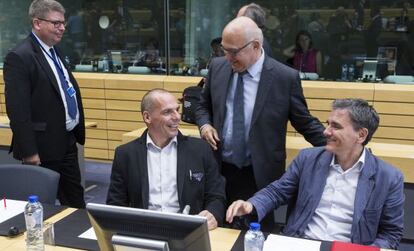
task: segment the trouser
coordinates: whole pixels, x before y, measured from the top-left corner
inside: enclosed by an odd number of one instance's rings
[[[50,169],[59,173],[60,177],[58,191],[58,198],[61,204],[67,206],[77,208],[85,208],[84,193],[84,189],[81,184],[81,178],[79,165],[78,160],[78,155],[75,136],[70,132],[71,136],[68,145],[67,151],[64,156],[62,160],[56,161],[41,161],[41,166]]]
[[[233,201],[240,200],[246,200],[253,196],[258,190],[255,180],[254,175],[253,168],[251,165],[240,168],[230,163],[222,162],[222,174],[226,179],[226,193],[228,205],[226,206],[230,206]],[[268,213],[264,219],[260,222],[262,231],[267,232],[272,232],[275,226],[273,210]],[[252,218],[248,216],[246,217],[242,217],[236,218],[233,224],[229,225],[229,227],[240,229],[247,229],[250,222]]]

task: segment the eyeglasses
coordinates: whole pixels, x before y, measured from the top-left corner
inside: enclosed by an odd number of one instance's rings
[[[55,21],[41,18],[37,18],[37,19],[48,22],[54,25],[55,28],[58,28],[62,26],[62,24],[65,28],[67,26],[67,22],[65,21]]]
[[[241,48],[235,49],[231,48],[227,48],[223,47],[224,46],[220,44],[221,49],[223,50],[225,54],[228,54],[234,57],[242,50],[248,46],[253,42],[255,41],[253,40],[247,43],[243,46]]]

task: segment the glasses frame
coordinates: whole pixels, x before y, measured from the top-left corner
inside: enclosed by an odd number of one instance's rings
[[[220,47],[226,55],[227,54],[228,54],[232,56],[233,57],[235,57],[238,53],[244,49],[256,40],[252,40],[250,41],[240,48],[236,49],[230,48],[226,48],[221,44],[220,43]]]
[[[60,28],[62,24],[65,28],[67,25],[67,21],[50,20],[37,17],[39,18],[36,19],[43,21],[49,22],[49,23],[53,24],[54,28]]]

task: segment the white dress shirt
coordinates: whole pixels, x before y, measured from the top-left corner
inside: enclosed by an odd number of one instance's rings
[[[149,187],[149,200],[148,209],[158,211],[178,213],[180,209],[177,190],[177,137],[175,137],[170,141],[168,145],[163,148],[156,146],[148,133],[147,136],[147,163]]]
[[[338,164],[335,164],[335,155],[332,159],[329,172],[321,199],[310,222],[307,227],[304,233],[304,237],[314,239],[331,241],[335,240],[347,242],[350,242],[351,231],[353,219],[355,197],[359,176],[364,164],[365,158],[365,149],[364,149],[359,159],[350,169],[343,171],[342,167]]]
[[[49,52],[52,47],[49,46],[42,41],[40,39],[35,33],[32,33],[36,38],[40,44],[40,45],[44,50],[41,49],[43,53],[53,72],[59,87],[60,93],[63,103],[65,109],[66,125],[66,129],[67,131],[71,131],[79,122],[79,108],[78,103],[77,105],[77,109],[78,109],[76,117],[76,119],[72,119],[69,114],[68,111],[65,93],[66,90],[62,90],[62,86],[57,70]],[[68,72],[61,60],[59,58],[57,54],[56,53],[56,57],[60,64],[63,69],[64,74],[66,79],[68,82],[69,87],[73,86],[70,80]],[[76,95],[75,94],[75,98],[76,104],[77,102]]]

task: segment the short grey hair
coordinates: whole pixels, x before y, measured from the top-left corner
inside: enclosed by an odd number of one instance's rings
[[[264,10],[263,10],[261,6],[255,3],[251,3],[247,5],[246,8],[245,12],[243,16],[245,16],[251,18],[257,25],[260,29],[263,29],[265,25],[266,18],[266,14]]]
[[[52,11],[61,12],[59,13],[65,14],[65,10],[63,6],[58,2],[54,0],[34,0],[31,4],[29,8],[29,12],[28,13],[30,20],[33,20],[35,18],[45,18],[48,13]]]
[[[344,109],[348,111],[349,113],[352,124],[355,131],[357,131],[360,129],[365,128],[369,131],[367,137],[363,143],[364,146],[370,141],[373,135],[377,129],[379,125],[379,120],[380,122],[379,116],[375,109],[366,101],[362,99],[336,99],[332,104],[332,110]]]
[[[157,94],[169,94],[173,95],[171,93],[164,89],[159,88],[155,88],[147,92],[143,97],[141,103],[141,113],[143,113],[145,111],[151,112],[153,110],[154,106],[154,96]]]

